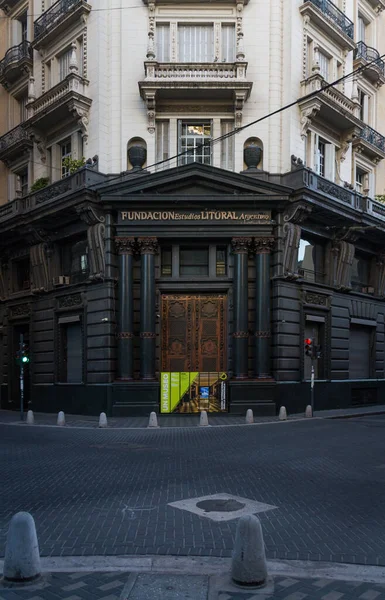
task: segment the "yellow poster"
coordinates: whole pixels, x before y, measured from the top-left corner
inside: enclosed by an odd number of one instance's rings
[[[222,372],[161,372],[161,413],[195,413],[205,410],[209,412],[223,412],[227,411],[227,374]]]

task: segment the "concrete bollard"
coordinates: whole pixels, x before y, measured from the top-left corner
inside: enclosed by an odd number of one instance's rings
[[[99,423],[99,428],[107,428],[108,426],[107,418],[106,413],[102,412],[101,414],[100,412]]]
[[[246,413],[246,424],[250,424],[254,423],[254,419],[253,412],[251,409],[248,409]]]
[[[280,407],[279,416],[279,420],[287,420],[287,414],[285,405]]]
[[[148,427],[151,428],[157,428],[158,426],[157,416],[155,412],[151,412],[150,414]]]
[[[57,424],[59,426],[65,426],[65,415],[63,411],[61,411],[58,413]]]
[[[305,418],[312,418],[313,414],[311,405],[307,405],[305,411]]]
[[[246,515],[239,519],[236,532],[235,545],[232,555],[231,576],[234,582],[238,585],[250,587],[251,586],[257,587],[265,584],[268,576],[263,535],[260,520],[255,515]]]
[[[10,522],[6,543],[4,564],[3,571],[4,580],[12,582],[25,582],[33,580],[40,576],[41,570],[39,549],[34,519],[29,512],[19,512],[13,516]]]
[[[208,420],[207,412],[205,411],[201,411],[200,415],[200,419],[199,426],[207,426],[209,425]]]
[[[27,424],[32,425],[34,424],[34,415],[32,410],[28,410],[27,414],[27,418],[26,420]]]

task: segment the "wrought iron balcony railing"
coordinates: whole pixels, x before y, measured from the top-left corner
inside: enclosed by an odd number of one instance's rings
[[[28,135],[25,129],[20,125],[18,125],[13,129],[9,131],[4,135],[0,139],[0,155],[7,151],[10,147],[15,145],[28,139]]]
[[[360,139],[365,141],[371,144],[379,150],[385,154],[385,137],[367,125],[361,130]]]
[[[27,61],[28,62],[32,62],[33,58],[33,53],[32,48],[30,42],[25,40],[19,44],[8,49],[4,57],[0,62],[0,77],[1,79],[6,76],[6,72],[13,67],[17,67],[19,63]]]
[[[79,8],[89,6],[82,0],[58,0],[34,22],[34,34],[35,40],[43,37],[54,28],[63,20],[70,16]]]
[[[371,67],[379,71],[379,73],[385,76],[385,65],[384,61],[380,58],[380,54],[376,49],[366,45],[363,41],[357,43],[356,49],[354,53],[354,60],[361,58],[368,62],[372,63]]]
[[[330,0],[304,0],[304,2],[310,2],[315,5],[318,9],[345,33],[349,38],[354,39],[354,23]]]

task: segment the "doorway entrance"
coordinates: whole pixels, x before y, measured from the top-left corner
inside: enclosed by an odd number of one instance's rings
[[[226,295],[162,295],[162,338],[161,359],[162,371],[175,372],[217,372],[226,370]]]

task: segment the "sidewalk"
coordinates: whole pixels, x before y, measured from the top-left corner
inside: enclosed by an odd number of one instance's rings
[[[72,565],[62,559],[42,559],[43,576],[37,582],[23,586],[6,587],[0,582],[0,600],[194,600],[381,600],[385,600],[385,569],[376,567],[364,567],[349,565],[334,565],[327,563],[303,563],[299,561],[268,561],[269,578],[265,586],[259,589],[244,589],[232,584],[230,577],[231,564],[229,559],[200,559],[168,557],[118,558],[79,557],[72,559]]]
[[[376,406],[320,411],[315,411],[314,417],[326,419],[339,418],[349,418],[374,415],[385,414],[385,405],[374,405]],[[194,415],[158,415],[158,423],[160,428],[182,428],[195,427],[199,425],[199,414]],[[134,417],[113,417],[108,419],[108,427],[115,429],[142,429],[148,427],[148,417],[144,416]],[[220,427],[245,425],[245,416],[238,416],[214,413],[208,415],[210,426]],[[66,426],[77,428],[97,428],[99,419],[97,416],[75,415],[65,414]],[[26,413],[24,413],[24,423],[20,419],[20,414],[16,411],[0,410],[0,424],[24,425],[26,418]],[[280,421],[278,416],[270,417],[254,417],[254,425],[274,423],[281,423],[305,419],[303,412],[296,414],[288,415],[288,421]],[[34,413],[35,425],[56,426],[57,414],[39,413]]]

